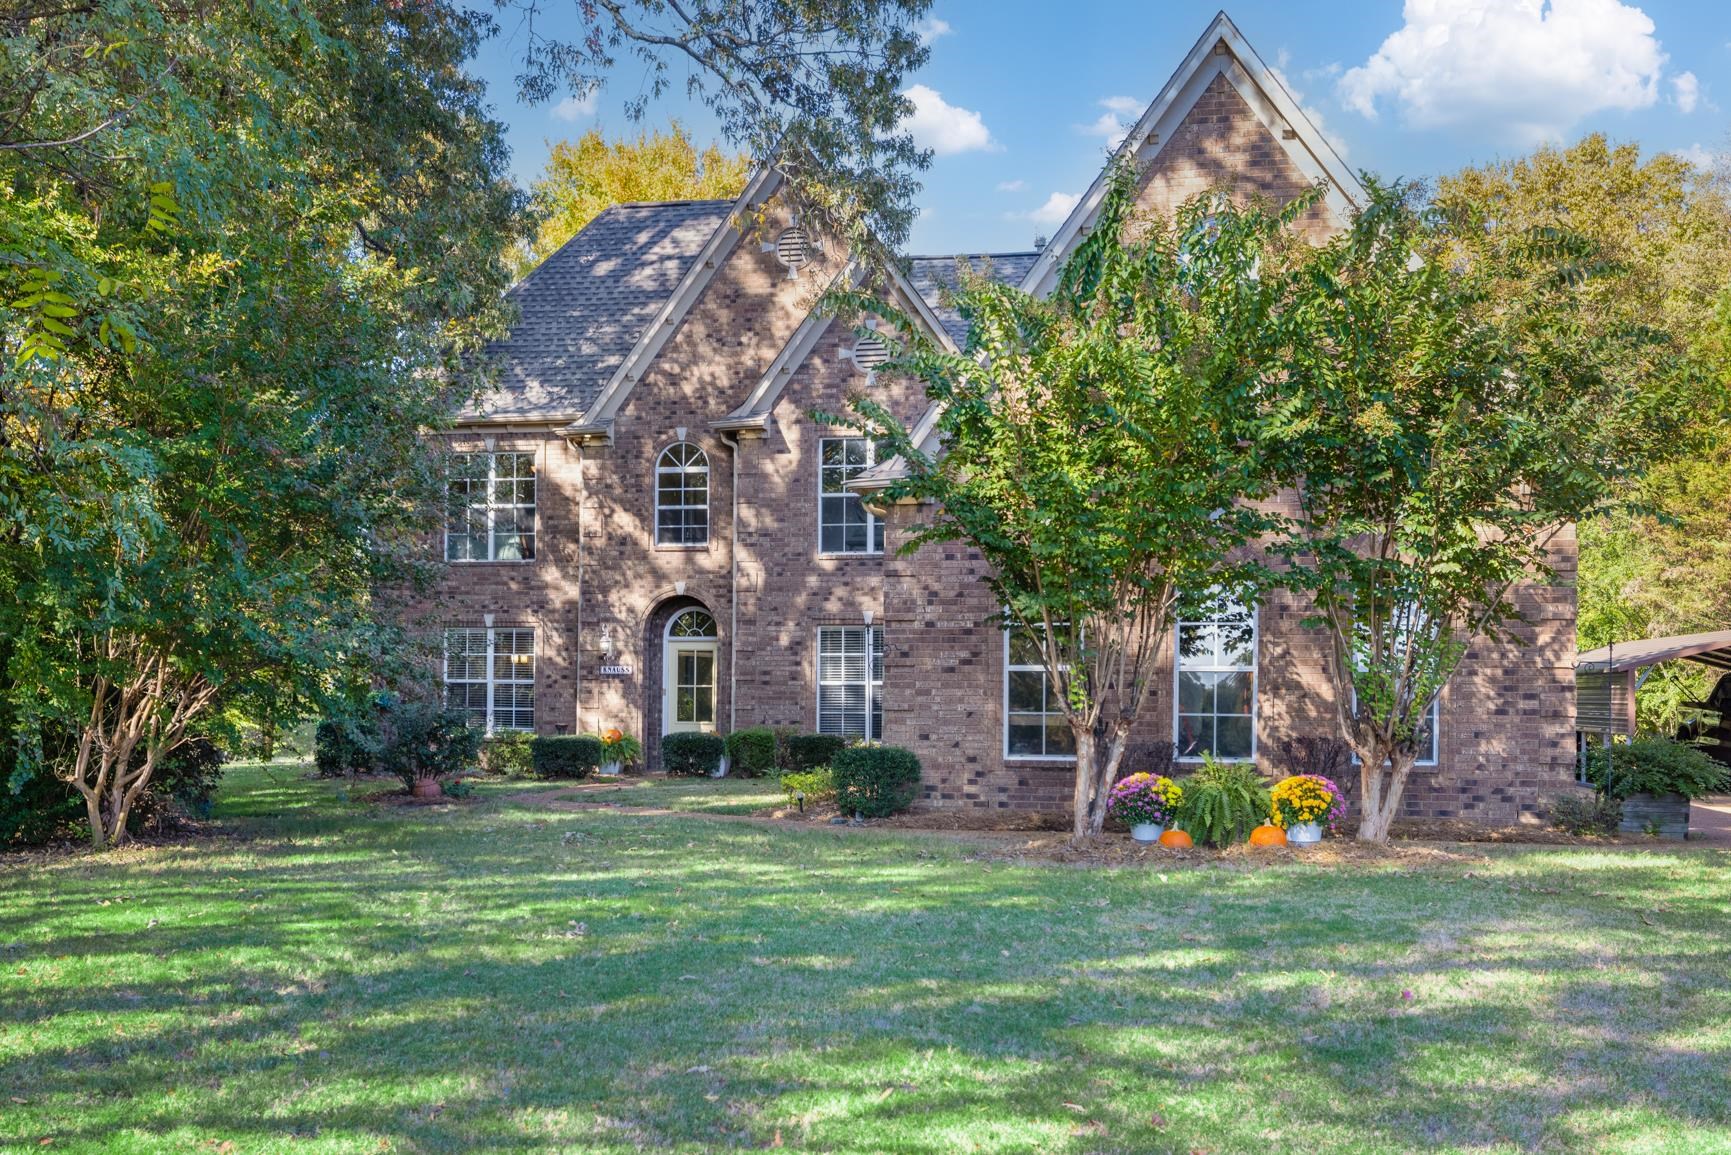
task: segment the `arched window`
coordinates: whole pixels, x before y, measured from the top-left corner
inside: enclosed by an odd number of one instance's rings
[[[709,464],[706,453],[694,444],[679,442],[664,450],[657,462],[656,541],[658,545],[705,545],[708,541]]]
[[[694,608],[682,611],[670,621],[667,632],[669,639],[691,638],[712,639],[718,635],[714,618],[704,610]]]

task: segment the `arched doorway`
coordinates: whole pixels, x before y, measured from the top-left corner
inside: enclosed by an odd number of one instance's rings
[[[662,663],[663,680],[662,719],[664,732],[714,732],[716,728],[720,647],[715,619],[705,608],[692,606],[677,611],[669,618],[664,632]]]

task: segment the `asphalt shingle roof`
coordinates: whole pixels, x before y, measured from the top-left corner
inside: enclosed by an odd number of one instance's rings
[[[959,288],[962,267],[1001,283],[1016,284],[1024,278],[1039,256],[1037,252],[962,254],[951,256],[926,256],[910,258],[909,281],[935,311],[946,330],[959,347],[965,344],[968,327],[959,312],[943,300],[946,291]]]
[[[732,200],[612,205],[508,292],[521,314],[509,336],[486,349],[500,369],[494,388],[467,415],[579,416],[591,405],[728,214]]]

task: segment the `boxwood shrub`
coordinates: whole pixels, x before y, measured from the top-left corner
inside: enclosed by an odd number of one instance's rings
[[[661,741],[661,759],[663,770],[670,775],[710,775],[717,769],[726,750],[725,740],[719,735],[695,732],[677,732],[664,735]]]
[[[875,745],[858,745],[844,748],[835,754],[830,764],[835,787],[837,804],[842,813],[865,818],[885,817],[907,809],[917,796],[921,770],[917,757],[910,751],[899,747]]]
[[[840,735],[814,733],[794,735],[785,740],[786,755],[785,760],[793,771],[806,771],[829,765],[837,754],[848,746],[850,739]]]
[[[585,777],[601,764],[603,749],[600,739],[593,736],[537,736],[530,742],[530,758],[534,773],[538,778],[559,779],[580,779]]]
[[[527,731],[513,730],[500,730],[486,737],[482,748],[481,763],[487,773],[504,775],[510,777],[529,777],[534,771],[531,749],[535,735]]]
[[[726,736],[725,746],[730,762],[730,773],[748,777],[757,777],[774,774],[776,769],[776,733],[768,726],[756,726],[736,730]]]

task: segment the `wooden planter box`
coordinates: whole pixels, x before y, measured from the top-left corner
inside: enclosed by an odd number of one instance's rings
[[[1657,795],[1642,793],[1632,795],[1624,801],[1619,829],[1621,833],[1643,834],[1652,826],[1660,838],[1687,839],[1689,812],[1689,798],[1680,794]]]

